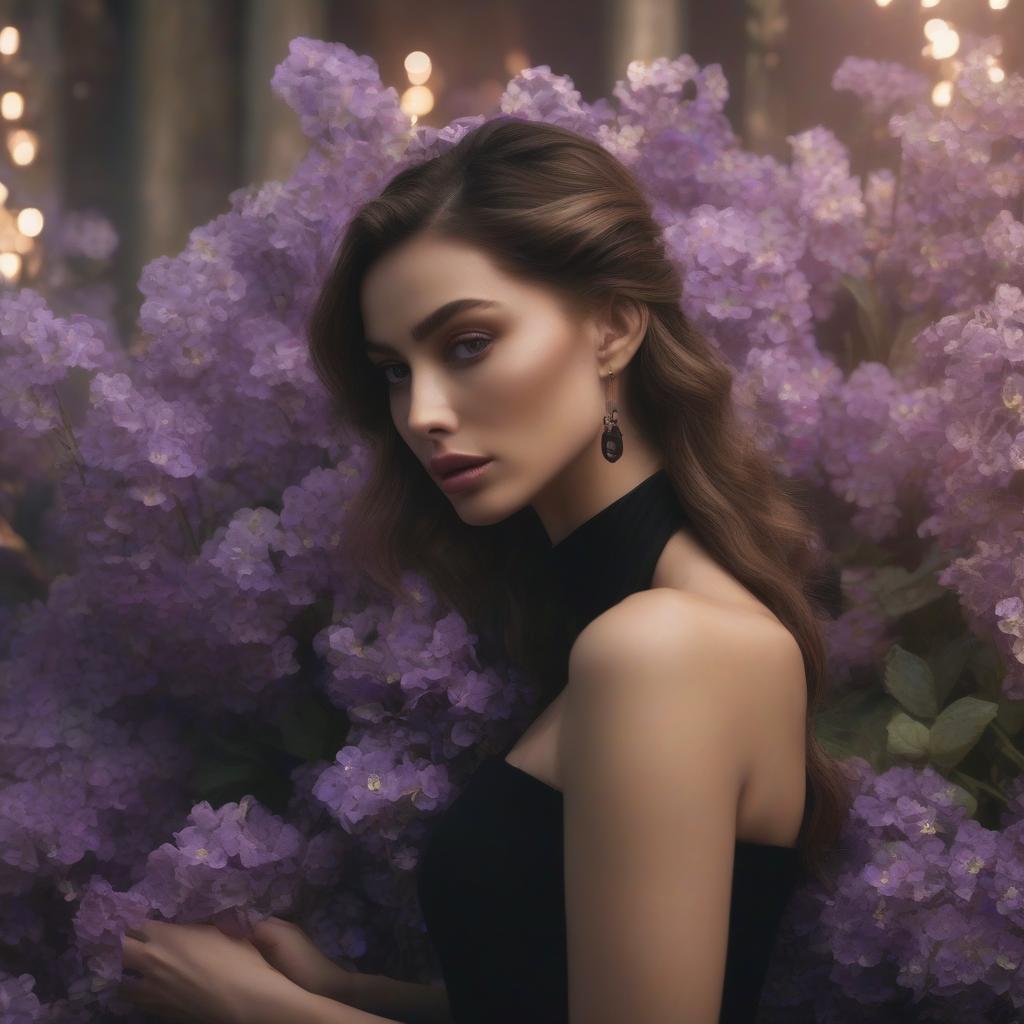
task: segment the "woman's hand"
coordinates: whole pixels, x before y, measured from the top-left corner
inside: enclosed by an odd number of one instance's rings
[[[256,1024],[288,1020],[288,1007],[294,1004],[297,987],[264,959],[249,940],[229,937],[212,924],[178,924],[147,919],[137,930],[129,930],[123,941],[123,968],[141,973],[141,979],[123,977],[117,993],[135,1005],[170,1020],[214,1024]]]
[[[253,929],[252,942],[269,964],[295,983],[308,991],[340,1002],[349,1003],[352,991],[352,983],[358,974],[342,967],[324,955],[297,924],[275,917],[270,917],[257,923]]]

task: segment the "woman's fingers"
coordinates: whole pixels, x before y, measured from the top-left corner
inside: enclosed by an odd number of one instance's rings
[[[143,958],[149,954],[144,945],[150,941],[144,936],[140,939],[126,932],[122,941],[122,969],[135,969],[143,962]]]

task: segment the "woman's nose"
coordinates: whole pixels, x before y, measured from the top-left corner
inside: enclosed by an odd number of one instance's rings
[[[449,394],[443,382],[437,375],[421,374],[419,381],[409,382],[409,405],[407,413],[407,420],[410,431],[419,433],[426,437],[438,426],[451,427],[456,419]]]

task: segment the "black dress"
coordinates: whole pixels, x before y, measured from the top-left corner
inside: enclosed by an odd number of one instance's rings
[[[567,952],[563,871],[562,793],[504,759],[514,742],[503,753],[485,761],[435,823],[416,870],[420,906],[444,976],[455,1024],[568,1024]],[[551,558],[581,626],[632,592],[649,589],[656,563],[670,536],[687,521],[666,473],[661,469],[586,521],[550,549]],[[780,920],[792,891],[804,878],[795,848],[741,841],[736,842],[726,969],[720,1023],[753,1022]]]

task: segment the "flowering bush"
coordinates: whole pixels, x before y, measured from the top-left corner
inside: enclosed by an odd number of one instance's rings
[[[42,599],[0,608],[0,1017],[8,1022],[112,1020],[122,934],[145,917],[216,922],[241,934],[259,917],[292,912],[327,954],[349,967],[427,982],[438,976],[414,896],[414,865],[431,816],[444,809],[483,750],[522,730],[527,681],[514,666],[482,664],[467,625],[410,572],[402,604],[381,606],[337,553],[348,500],[362,485],[369,453],[339,431],[307,357],[303,323],[348,217],[403,166],[443,151],[484,119],[464,117],[439,130],[410,124],[371,60],[341,45],[296,38],[272,85],[296,111],[312,146],[291,179],[232,192],[230,212],[193,231],[185,251],[144,268],[139,323],[149,343],[129,353],[91,316],[57,317],[31,289],[0,297],[0,436],[4,449],[52,436],[65,446],[46,541],[70,556]],[[833,700],[815,728],[846,766],[857,795],[835,862],[836,890],[801,889],[786,920],[765,996],[766,1020],[814,1014],[832,1021],[977,1020],[1024,1006],[1024,805],[1017,738],[1024,720],[1024,489],[1024,79],[989,80],[993,43],[979,40],[964,60],[951,106],[939,112],[922,103],[923,84],[903,68],[848,59],[834,79],[889,121],[900,164],[855,177],[842,144],[821,126],[793,136],[789,163],[744,151],[722,114],[728,88],[718,66],[699,68],[690,57],[632,64],[610,98],[584,104],[571,82],[542,65],[514,77],[501,100],[501,114],[558,123],[595,139],[630,167],[646,190],[684,282],[684,309],[736,368],[736,404],[784,471],[817,489],[829,542],[841,560],[844,610],[828,627]],[[85,373],[89,399],[77,423],[65,411],[61,390]]]

